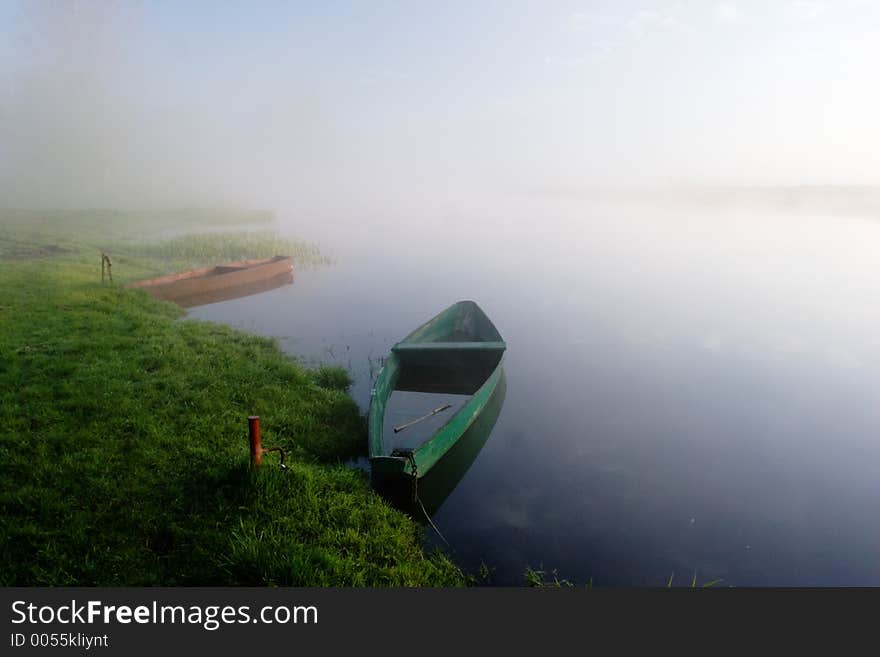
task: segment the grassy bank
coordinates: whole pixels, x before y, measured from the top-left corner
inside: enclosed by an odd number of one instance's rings
[[[64,257],[99,262],[100,253],[108,253],[114,264],[114,275],[118,282],[221,262],[272,256],[282,253],[292,256],[298,269],[329,264],[329,258],[307,242],[283,238],[270,229],[274,217],[268,213],[213,213],[205,211],[168,212],[58,211],[0,210],[0,259],[17,261],[44,258]]]
[[[174,585],[219,584],[344,585],[461,585],[461,572],[443,556],[422,554],[417,525],[373,494],[364,475],[340,465],[365,445],[364,424],[346,391],[347,379],[337,371],[304,369],[285,356],[272,341],[204,322],[182,321],[178,308],[151,300],[145,294],[100,283],[100,259],[69,221],[16,230],[15,222],[0,222],[0,483],[0,585]],[[246,416],[261,414],[265,446],[280,445],[288,451],[289,471],[268,465],[255,474],[248,467]],[[162,257],[131,254],[114,263],[114,271],[133,277],[161,266]]]

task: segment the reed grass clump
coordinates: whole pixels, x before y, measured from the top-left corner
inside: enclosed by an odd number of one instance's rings
[[[274,233],[266,231],[259,232],[222,232],[189,234],[162,241],[117,246],[117,250],[132,256],[157,259],[170,263],[184,263],[188,265],[206,265],[279,255],[288,255],[292,257],[295,267],[311,267],[329,264],[331,259],[321,253],[316,246],[300,240],[285,239]]]

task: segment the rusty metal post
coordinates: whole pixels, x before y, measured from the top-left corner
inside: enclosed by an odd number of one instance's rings
[[[249,428],[250,447],[251,457],[251,465],[257,467],[261,465],[262,452],[260,430],[260,416],[248,416]]]

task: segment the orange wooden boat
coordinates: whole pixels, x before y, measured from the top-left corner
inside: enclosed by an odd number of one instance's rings
[[[290,256],[275,256],[270,258],[240,261],[206,268],[192,270],[128,284],[127,287],[143,289],[155,298],[174,302],[184,306],[189,306],[242,295],[237,290],[245,290],[244,294],[266,290],[292,282],[293,264]]]

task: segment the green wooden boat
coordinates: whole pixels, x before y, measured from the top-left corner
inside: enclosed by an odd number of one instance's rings
[[[506,345],[495,326],[474,301],[459,301],[415,330],[393,347],[378,377],[371,395],[369,422],[369,449],[373,482],[425,476],[444,456],[479,417],[491,398],[503,375],[502,360]],[[465,402],[432,434],[417,445],[403,449],[385,440],[386,409],[393,391],[424,392],[469,396]]]
[[[418,484],[418,496],[428,517],[433,517],[466,474],[491,435],[504,403],[506,392],[505,373],[502,369],[498,383],[487,403],[477,418],[455,444]],[[406,508],[407,504],[414,511],[411,498],[412,492],[410,484],[410,490],[397,491],[402,495],[397,504]]]

